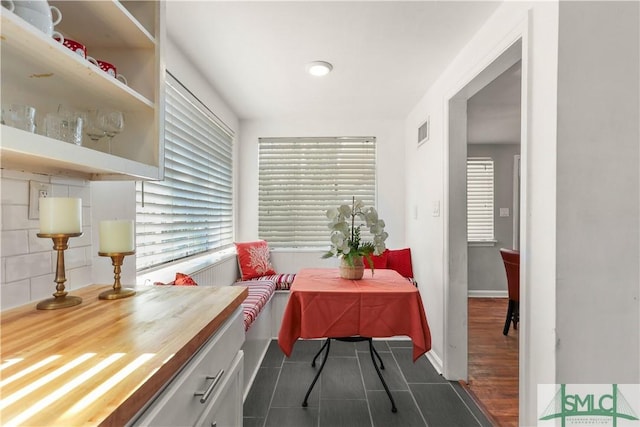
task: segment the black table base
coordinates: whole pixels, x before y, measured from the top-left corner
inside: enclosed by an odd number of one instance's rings
[[[394,400],[386,383],[381,374],[380,369],[384,369],[384,365],[380,356],[373,346],[372,338],[356,336],[357,337],[339,337],[327,338],[325,342],[313,359],[311,366],[315,367],[317,359],[323,351],[326,349],[321,365],[306,393],[302,406],[307,408],[308,402],[308,398],[314,387],[326,363],[330,349],[331,340],[335,340],[347,342],[355,342],[368,341],[371,358],[376,371],[389,398],[392,406],[391,411],[396,414],[397,410]],[[376,356],[380,364],[380,368],[376,362],[375,358]]]

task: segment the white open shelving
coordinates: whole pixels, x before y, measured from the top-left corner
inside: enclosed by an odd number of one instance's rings
[[[4,125],[0,126],[1,167],[24,169],[35,172],[82,176],[91,179],[158,179],[162,177],[162,129],[164,72],[161,57],[163,2],[141,2],[144,6],[133,7],[147,25],[142,25],[123,3],[116,1],[51,1],[63,12],[63,23],[56,27],[65,37],[80,41],[87,46],[90,55],[117,64],[119,72],[126,70],[130,86],[123,84],[6,9],[1,8],[1,93],[3,106],[13,103],[36,106],[39,130],[33,134]],[[55,111],[59,105],[82,111],[98,108],[105,108],[123,111],[125,118],[124,131],[113,139],[112,154],[106,153],[107,142],[94,143],[87,138],[82,142],[87,146],[78,146],[44,136],[41,125],[44,114]]]

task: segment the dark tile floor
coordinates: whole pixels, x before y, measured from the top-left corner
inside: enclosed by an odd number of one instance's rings
[[[373,367],[367,342],[353,343],[332,341],[330,354],[325,367],[308,400],[308,407],[301,406],[305,393],[322,361],[320,357],[315,368],[311,366],[311,361],[324,341],[317,340],[298,340],[290,358],[285,358],[275,340],[272,341],[244,405],[244,426],[304,427],[415,426],[444,427],[455,427],[492,426],[464,390],[457,383],[448,381],[441,377],[424,357],[413,363],[411,341],[373,341],[386,367],[382,372],[396,402],[397,412],[392,414],[391,404]]]

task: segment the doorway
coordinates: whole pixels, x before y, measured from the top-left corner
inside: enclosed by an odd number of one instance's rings
[[[468,209],[468,380],[465,387],[484,408],[495,424],[507,427],[518,425],[518,352],[519,334],[517,329],[510,327],[507,335],[502,335],[508,306],[505,268],[500,253],[501,248],[516,249],[519,241],[519,177],[517,160],[520,154],[521,122],[521,61],[519,61],[467,100]]]
[[[505,48],[483,69],[470,79],[464,87],[448,98],[448,164],[446,191],[447,213],[445,235],[445,267],[447,278],[445,284],[445,339],[443,365],[443,373],[447,379],[468,381],[468,311],[467,303],[469,293],[467,231],[466,165],[468,136],[467,131],[467,104],[469,99],[488,84],[519,61],[522,61],[523,73],[522,81],[526,82],[525,72],[527,63],[522,50],[522,35]],[[522,83],[522,128],[520,140],[523,144],[521,154],[522,162],[526,164],[526,144],[524,138],[526,134],[526,85]],[[524,370],[522,352],[520,350],[519,365],[519,378]],[[522,201],[519,206],[526,200],[526,192],[523,188],[520,192]],[[519,232],[519,242],[521,245],[526,236]],[[523,348],[522,334],[519,348]]]

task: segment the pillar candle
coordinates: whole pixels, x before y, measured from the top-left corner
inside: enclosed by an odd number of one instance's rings
[[[59,234],[82,233],[82,200],[79,198],[70,198],[48,197],[39,199],[40,233],[47,234]]]
[[[109,220],[107,221],[101,221],[99,225],[99,238],[100,240],[99,251],[107,253],[121,253],[134,251],[135,247],[134,230],[134,224],[132,220]]]

